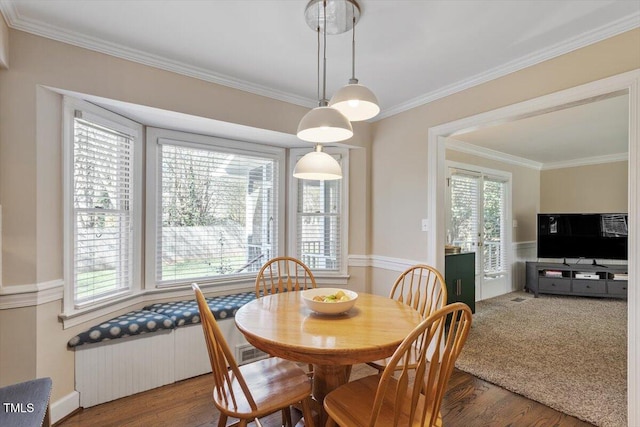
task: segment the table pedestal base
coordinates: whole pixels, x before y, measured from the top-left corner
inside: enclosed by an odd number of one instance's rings
[[[314,404],[319,415],[318,426],[324,426],[327,418],[323,405],[324,397],[330,392],[349,381],[352,365],[318,365],[314,365],[312,395],[313,399],[318,405]]]

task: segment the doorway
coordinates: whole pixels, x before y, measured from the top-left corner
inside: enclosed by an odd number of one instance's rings
[[[515,120],[545,111],[561,108],[569,104],[582,102],[586,99],[609,94],[618,91],[625,91],[629,96],[629,126],[628,157],[629,161],[628,190],[629,197],[628,202],[630,235],[629,244],[629,280],[634,284],[640,275],[640,268],[637,261],[640,250],[640,241],[637,228],[640,223],[640,175],[638,171],[640,167],[640,69],[629,72],[545,96],[431,128],[428,131],[428,198],[433,202],[429,207],[428,262],[440,269],[444,267],[444,255],[440,249],[445,243],[445,194],[442,190],[445,186],[446,175],[444,138],[462,130],[508,121]],[[628,405],[628,425],[640,424],[640,408],[634,404],[640,399],[640,370],[634,362],[640,358],[640,347],[638,343],[640,339],[640,291],[634,287],[630,287],[628,297],[628,350],[627,401],[633,403]]]

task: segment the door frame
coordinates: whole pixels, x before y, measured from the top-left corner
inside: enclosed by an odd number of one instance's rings
[[[501,122],[518,120],[545,111],[552,111],[572,103],[580,103],[588,99],[625,90],[629,96],[628,208],[630,221],[628,269],[630,285],[628,291],[627,395],[628,425],[640,425],[640,406],[635,404],[640,400],[640,366],[636,362],[640,360],[640,290],[637,286],[640,275],[640,264],[637,260],[640,255],[640,125],[640,68],[629,72],[610,77],[473,116],[429,128],[427,137],[428,169],[427,193],[429,202],[428,211],[427,262],[444,272],[445,218],[444,188],[446,172],[444,138],[462,130],[482,127]]]

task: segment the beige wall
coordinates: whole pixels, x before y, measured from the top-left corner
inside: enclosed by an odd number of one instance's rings
[[[37,307],[24,307],[10,310],[0,310],[0,386],[36,378],[36,364],[37,344],[36,321]]]
[[[518,226],[512,230],[512,238],[513,242],[524,242],[536,240],[536,223],[541,191],[540,184],[540,171],[530,168],[506,163],[477,156],[452,150],[446,150],[446,160],[458,162],[510,173],[512,174],[512,219],[518,221]]]
[[[628,161],[610,163],[558,169],[545,170],[541,172],[541,182],[540,187],[541,195],[540,212],[552,213],[591,212],[608,212],[612,213],[621,212],[628,212]]]
[[[62,235],[62,96],[47,88],[55,88],[286,133],[294,134],[299,120],[307,112],[306,108],[145,66],[18,31],[9,30],[9,69],[0,71],[0,198],[3,210],[2,234],[3,286],[7,288],[19,285],[30,287],[63,280]],[[54,385],[52,400],[56,401],[74,390],[74,357],[65,344],[73,336],[90,325],[85,324],[64,330],[57,317],[61,310],[60,300],[33,307],[0,310],[0,386],[40,376],[52,376]],[[349,144],[359,147],[350,154],[350,211],[349,235],[350,252],[368,254],[369,200],[371,127],[370,123],[358,123]],[[353,287],[363,290],[367,269],[355,269],[353,274],[360,279]],[[143,305],[139,303],[94,320],[92,324]]]
[[[636,29],[536,65],[413,109],[379,121],[374,124],[374,140],[372,148],[372,204],[371,251],[373,255],[413,260],[427,260],[427,233],[420,232],[420,218],[426,218],[430,201],[426,192],[428,175],[427,140],[428,129],[432,127],[597,80],[614,75],[640,68],[640,30]],[[388,278],[377,268],[372,273],[373,288],[383,288]],[[521,236],[518,231],[517,240],[531,239],[531,236]]]

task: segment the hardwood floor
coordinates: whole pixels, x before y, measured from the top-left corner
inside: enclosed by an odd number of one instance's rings
[[[100,427],[140,427],[144,426],[167,427],[184,427],[217,426],[217,412],[211,402],[212,380],[208,374],[79,411],[61,422],[57,423],[55,427],[79,427],[83,426]],[[456,370],[449,381],[449,387],[444,399],[442,409],[444,425],[452,427],[461,426],[469,427],[482,426],[524,426],[587,427],[592,425],[579,420],[467,374]],[[281,419],[279,413],[261,420],[264,427],[280,425]]]

